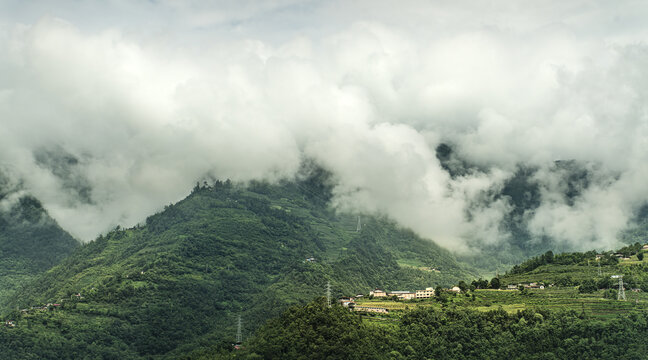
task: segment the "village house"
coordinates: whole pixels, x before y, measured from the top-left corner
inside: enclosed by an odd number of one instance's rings
[[[542,284],[540,284],[536,282],[531,282],[533,283],[525,283],[511,284],[507,285],[507,289],[510,290],[515,290],[522,286],[526,289],[543,289],[546,287]]]
[[[642,250],[648,250],[648,244],[642,246]]]
[[[596,258],[597,261],[601,259],[606,255],[603,254],[598,254],[597,253]]]
[[[10,327],[15,327],[15,325],[14,321],[5,321],[5,326]]]
[[[370,296],[377,297],[386,297],[387,295],[388,294],[384,291],[380,289],[376,289],[371,291],[370,292]]]
[[[346,307],[353,306],[353,304],[355,304],[354,298],[352,297],[348,297],[350,298],[340,298],[339,301],[343,307]]]
[[[461,289],[457,286],[455,286],[450,289],[449,290],[453,292],[460,293],[461,291]]]
[[[429,298],[433,296],[434,296],[435,292],[434,288],[430,287],[428,287],[424,290],[416,290],[415,295],[415,296],[417,299],[424,298]]]
[[[416,293],[409,291],[393,291],[389,293],[388,296],[397,296],[399,299],[404,300],[414,299],[416,297]]]
[[[387,314],[389,313],[388,309],[384,308],[377,307],[359,306],[355,306],[354,309],[354,311],[358,311],[376,313],[380,313]]]

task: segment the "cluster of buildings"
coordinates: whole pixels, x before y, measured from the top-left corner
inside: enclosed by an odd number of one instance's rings
[[[32,306],[31,308],[27,309],[21,309],[22,314],[23,313],[27,313],[31,311],[38,310],[44,311],[51,310],[58,308],[62,305],[61,304],[55,303],[49,303],[43,306]]]
[[[612,255],[620,260],[630,260],[630,258],[625,256],[623,256],[625,255],[620,253],[616,253]],[[596,256],[596,260],[598,261],[607,255],[603,254],[597,254]]]
[[[545,289],[545,285],[539,283],[533,282],[531,283],[525,283],[511,284],[507,285],[507,290],[515,290],[519,289],[520,286],[522,286],[526,289]]]
[[[353,309],[355,311],[359,311],[373,313],[389,314],[389,310],[386,308],[379,307],[361,306],[354,306]]]
[[[424,290],[406,291],[395,291],[387,292],[383,290],[379,289],[375,289],[370,292],[370,296],[377,297],[391,297],[396,296],[398,299],[403,300],[420,299],[433,297],[435,295],[435,291],[433,287],[429,287]],[[458,287],[456,287],[450,290],[455,291],[459,292],[460,291]]]
[[[610,256],[612,256],[617,258],[620,260],[630,260],[630,257],[628,257],[621,253],[615,253]],[[597,253],[596,258],[597,261],[605,257],[607,255],[605,254],[598,254]],[[648,244],[644,245],[643,245],[641,249],[643,251],[648,251]]]
[[[432,287],[428,287],[424,290],[406,291],[397,290],[388,292],[381,289],[374,289],[368,294],[374,298],[391,298],[395,296],[400,300],[424,299],[433,297],[435,294],[435,289]],[[354,297],[346,297],[339,300],[342,306],[347,307],[355,311],[384,314],[389,314],[389,309],[383,307],[359,305],[356,305]],[[456,286],[447,290],[449,291],[460,292],[460,288]],[[357,294],[356,298],[363,296]]]
[[[357,311],[373,313],[389,314],[389,309],[382,307],[368,306],[364,306],[356,305],[354,297],[345,297],[345,298],[338,299],[342,306],[346,307],[352,310]],[[362,296],[361,294],[357,296]]]

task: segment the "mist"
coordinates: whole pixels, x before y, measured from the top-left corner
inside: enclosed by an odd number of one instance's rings
[[[508,242],[514,235],[502,225],[516,207],[511,197],[500,196],[521,165],[535,169],[529,179],[537,187],[538,205],[516,215],[534,239],[549,236],[564,249],[610,248],[619,244],[619,233],[631,225],[648,198],[647,119],[648,64],[647,27],[642,24],[648,6],[634,2],[576,2],[532,2],[515,5],[466,1],[410,2],[398,7],[388,2],[328,2],[290,1],[229,3],[160,1],[139,5],[121,1],[75,3],[5,2],[0,28],[0,171],[40,200],[61,226],[85,242],[117,225],[131,226],[187,194],[198,179],[211,177],[239,180],[292,178],[307,157],[336,175],[333,205],[342,211],[382,213],[449,249],[465,254]],[[569,171],[555,161],[572,161],[584,169],[587,182],[569,182]],[[451,146],[455,172],[436,153],[441,144]]]

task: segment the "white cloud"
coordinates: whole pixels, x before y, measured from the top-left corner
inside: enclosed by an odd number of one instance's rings
[[[387,2],[293,2],[254,3],[160,2],[145,5],[116,1],[105,6],[92,2],[78,9],[63,1],[56,9],[47,2],[4,5],[9,11],[0,28],[0,163],[18,175],[64,227],[86,240],[117,224],[132,225],[166,204],[182,197],[197,179],[208,173],[241,180],[294,174],[303,155],[311,156],[334,171],[340,180],[335,201],[340,207],[384,212],[420,233],[456,250],[467,250],[475,238],[491,245],[508,239],[498,225],[512,206],[507,199],[493,196],[521,162],[541,169],[536,178],[542,190],[542,206],[526,216],[535,235],[550,235],[571,247],[611,246],[645,199],[647,123],[645,102],[648,83],[644,24],[637,20],[646,7],[628,2],[625,7],[602,2],[499,4],[466,1],[433,3],[410,1],[396,7]],[[80,160],[73,171],[92,187],[92,202],[83,202],[67,189],[64,181],[34,159],[34,152],[60,147]],[[574,159],[591,166],[593,181],[571,205],[562,197],[561,174],[547,170],[555,159]],[[453,178],[441,167],[433,150],[440,142],[451,142],[460,157],[485,170]]]

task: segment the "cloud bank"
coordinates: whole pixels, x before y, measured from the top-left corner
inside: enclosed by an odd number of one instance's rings
[[[207,175],[243,181],[256,178],[276,179],[293,176],[305,156],[313,159],[337,175],[334,204],[344,210],[381,212],[448,248],[463,251],[507,242],[513,234],[501,225],[516,205],[509,196],[498,196],[521,164],[535,168],[531,179],[537,186],[540,203],[519,215],[535,238],[549,236],[569,250],[616,246],[619,232],[628,227],[648,198],[647,119],[648,63],[647,28],[640,22],[648,7],[634,2],[620,4],[548,2],[486,5],[481,2],[408,2],[396,8],[386,2],[314,2],[284,1],[245,4],[161,1],[135,5],[130,2],[88,3],[79,9],[64,1],[54,10],[43,1],[25,5],[9,1],[4,5],[10,16],[0,18],[0,166],[41,201],[56,220],[80,239],[88,240],[116,225],[134,225],[166,204],[181,199],[197,180]],[[471,165],[462,174],[451,174],[436,157],[439,144],[450,144],[457,159]],[[554,161],[571,159],[586,168],[586,183],[568,182],[569,175]]]

